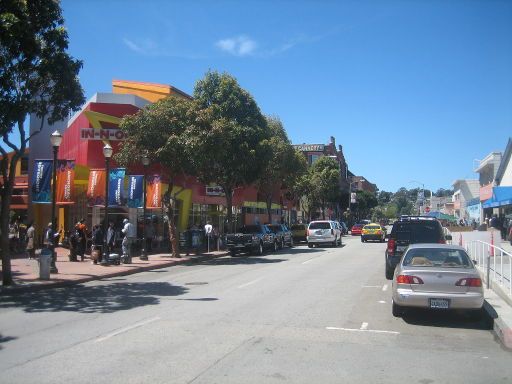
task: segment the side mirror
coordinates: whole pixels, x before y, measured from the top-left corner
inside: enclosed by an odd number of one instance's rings
[[[445,238],[446,240],[450,240],[451,242],[452,238],[452,235],[446,235]]]
[[[475,266],[476,265],[478,264],[477,260],[472,260]]]

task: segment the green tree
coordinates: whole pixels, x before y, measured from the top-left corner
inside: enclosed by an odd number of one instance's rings
[[[253,97],[239,85],[235,78],[225,73],[211,71],[195,84],[194,94],[197,117],[189,131],[187,147],[190,151],[196,174],[201,182],[208,183],[215,183],[223,188],[226,198],[228,230],[233,230],[232,204],[233,195],[235,188],[250,185],[260,178],[267,165],[271,155],[269,141],[270,133],[265,119]]]
[[[303,155],[299,153],[292,147],[285,130],[280,120],[276,117],[267,117],[267,125],[270,131],[271,136],[269,142],[271,153],[270,159],[256,184],[259,192],[264,198],[267,206],[268,222],[271,223],[271,208],[273,195],[277,192],[280,192],[288,186],[294,185],[298,177],[307,171],[307,163]]]
[[[314,163],[310,169],[311,173],[311,178],[314,188],[314,196],[311,198],[316,198],[319,204],[322,214],[322,218],[325,219],[325,210],[329,207],[334,208],[333,204],[340,199],[341,192],[340,185],[341,178],[339,164],[332,157],[323,156]]]
[[[378,201],[375,194],[371,193],[367,191],[356,191],[356,198],[357,202],[356,208],[359,218],[365,218],[370,217],[370,213],[373,208],[378,206]]]
[[[134,115],[124,117],[120,124],[120,128],[128,133],[128,139],[123,142],[114,158],[122,165],[141,164],[141,157],[146,152],[152,161],[160,164],[169,182],[167,190],[163,198],[164,210],[167,220],[173,257],[179,257],[179,245],[174,216],[177,196],[183,191],[184,187],[175,187],[175,180],[177,176],[189,174],[193,174],[189,153],[186,149],[187,141],[187,130],[195,118],[191,100],[171,96],[147,106]]]
[[[59,3],[53,0],[1,0],[0,5],[0,130],[4,144],[0,148],[1,157],[0,170],[2,175],[1,198],[1,213],[0,213],[3,285],[12,284],[8,234],[9,211],[14,183],[16,165],[24,154],[31,137],[26,131],[25,124],[26,117],[31,114],[37,115],[41,120],[41,127],[34,135],[41,131],[45,121],[51,124],[68,116],[69,112],[78,109],[84,102],[83,92],[78,79],[78,73],[82,66],[82,62],[73,58],[66,52],[68,48],[68,37]],[[7,151],[13,152],[13,156],[8,158]],[[19,141],[13,138],[16,131]]]

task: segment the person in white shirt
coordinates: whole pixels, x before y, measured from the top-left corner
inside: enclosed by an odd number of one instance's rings
[[[128,219],[124,219],[123,223],[124,225],[122,232],[124,236],[122,243],[123,261],[125,263],[131,263],[132,255],[132,249],[136,239],[136,229],[134,225],[130,223]]]

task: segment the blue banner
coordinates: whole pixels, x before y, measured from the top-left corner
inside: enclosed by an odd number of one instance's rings
[[[125,200],[124,186],[125,168],[118,168],[110,170],[109,177],[109,206],[113,207],[117,207],[124,206],[126,201]]]
[[[51,185],[53,162],[52,160],[35,160],[32,178],[32,197],[33,195],[32,203],[51,203]]]
[[[130,208],[143,208],[143,190],[144,176],[140,175],[129,175],[128,192],[128,199],[127,206]]]

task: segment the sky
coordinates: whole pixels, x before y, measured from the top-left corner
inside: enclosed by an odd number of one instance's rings
[[[375,184],[381,190],[394,192],[400,188],[451,189],[453,180],[478,177],[474,170],[478,161],[494,151],[504,151],[512,130],[512,1],[475,0],[341,1],[207,1],[63,0],[61,4],[70,41],[69,53],[84,62],[80,78],[87,100],[98,92],[111,92],[112,79],[118,79],[169,84],[189,94],[193,93],[195,83],[209,70],[229,73],[253,96],[264,114],[280,117],[293,144],[328,144],[332,135],[341,146],[350,170]]]

